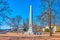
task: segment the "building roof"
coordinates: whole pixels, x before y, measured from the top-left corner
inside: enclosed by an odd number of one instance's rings
[[[51,26],[56,26],[53,24],[51,24]]]

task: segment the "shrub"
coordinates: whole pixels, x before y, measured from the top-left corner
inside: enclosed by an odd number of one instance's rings
[[[49,32],[49,30],[50,29],[46,28],[45,27],[44,32]]]
[[[24,32],[28,31],[28,27],[24,27],[23,30]]]

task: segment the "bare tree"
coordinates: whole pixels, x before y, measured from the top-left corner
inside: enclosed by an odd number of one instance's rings
[[[20,16],[16,16],[15,20],[16,18],[16,22],[17,32],[18,34],[18,30],[20,26],[21,20],[22,18]]]
[[[8,13],[9,15],[11,11],[12,13],[12,11],[9,6],[7,2],[8,1],[2,0],[0,0],[0,17],[3,19],[1,19],[3,23],[8,19],[9,19],[8,15],[5,15]]]
[[[10,20],[6,22],[12,29],[10,30],[13,31],[17,32],[18,35],[18,33],[21,21],[22,18],[19,16],[17,16],[13,18],[10,18]]]
[[[56,6],[59,0],[41,0],[42,1],[42,6],[44,8],[43,10],[44,10],[43,14],[41,16],[39,16],[40,18],[37,19],[41,20],[42,17],[45,18],[45,16],[44,15],[46,15],[47,14],[48,16],[47,16],[48,18],[47,18],[47,21],[49,26],[50,36],[52,36],[52,28],[51,28],[51,24],[52,23],[51,20],[53,19],[51,17],[53,15],[53,12],[55,12],[55,15],[54,16],[56,16],[56,11],[55,11],[56,9],[53,7],[55,5]],[[56,20],[54,19],[54,21]],[[42,20],[44,22],[44,21]],[[44,17],[43,16],[44,16]],[[54,17],[55,18],[55,17]]]
[[[25,31],[23,32],[28,31],[29,24],[29,20],[27,19],[25,20],[23,20],[23,31]]]

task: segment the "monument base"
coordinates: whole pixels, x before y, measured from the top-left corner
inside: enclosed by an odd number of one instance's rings
[[[23,34],[33,34],[32,27],[29,27],[29,30]]]

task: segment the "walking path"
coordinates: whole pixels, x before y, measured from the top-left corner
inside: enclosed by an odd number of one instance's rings
[[[51,36],[50,37],[48,33],[41,35],[31,35],[23,34],[17,33],[19,34],[15,33],[9,33],[5,34],[0,34],[0,40],[60,40],[60,33],[54,33],[52,37]]]

